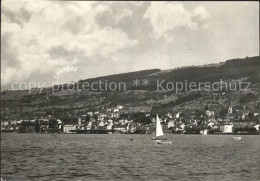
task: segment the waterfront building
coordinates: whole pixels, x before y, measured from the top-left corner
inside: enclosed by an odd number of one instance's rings
[[[76,125],[64,125],[63,128],[63,132],[66,133],[70,133],[71,130],[76,130]]]
[[[233,133],[233,124],[222,124],[224,125],[220,125],[220,131],[223,133]]]
[[[174,127],[174,121],[172,120],[171,119],[168,123],[168,129]]]
[[[113,123],[111,123],[107,125],[106,129],[108,130],[112,130],[113,126]]]
[[[92,122],[90,121],[87,126],[87,130],[90,130],[92,126]]]
[[[119,126],[121,127],[115,127],[114,130],[120,132],[125,133],[126,132],[126,128],[123,126]]]
[[[238,120],[234,121],[234,128],[252,128],[256,125],[256,121],[252,120],[248,120],[240,119],[242,120]]]

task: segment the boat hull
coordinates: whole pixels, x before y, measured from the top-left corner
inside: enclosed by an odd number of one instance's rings
[[[152,137],[152,140],[167,140],[167,138],[164,138]]]
[[[242,137],[232,137],[233,140],[242,140]]]
[[[172,144],[172,142],[170,141],[156,141],[158,145],[159,144]]]

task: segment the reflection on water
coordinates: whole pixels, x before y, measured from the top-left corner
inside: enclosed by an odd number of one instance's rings
[[[168,135],[168,140],[172,141],[172,145],[158,145],[151,139],[151,135],[123,135],[119,134],[105,135],[98,135],[56,134],[52,135],[32,134],[1,134],[1,171],[3,179],[28,180],[258,180],[260,175],[259,170],[259,151],[260,147],[259,136],[243,136],[245,144],[240,141],[235,141],[230,138],[233,136],[211,135],[206,136],[196,135]]]

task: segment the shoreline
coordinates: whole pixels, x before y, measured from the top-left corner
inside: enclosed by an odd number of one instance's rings
[[[141,135],[141,134],[148,135],[154,135],[154,134],[136,133],[115,133],[114,131],[108,130],[110,131],[104,130],[101,132],[98,131],[100,130],[86,130],[86,132],[78,132],[75,130],[76,132],[67,133],[59,132],[41,133],[34,133],[36,132],[28,133],[20,133],[14,130],[1,130],[1,133],[18,134],[119,134],[117,135],[121,134],[125,135],[127,134],[134,135],[132,134]],[[244,133],[223,133],[219,132],[217,133],[213,133],[207,134],[210,135],[260,135],[260,132]],[[172,133],[168,134],[164,134],[167,135],[201,135],[203,134],[195,133]],[[207,135],[203,135],[206,136],[208,136]]]

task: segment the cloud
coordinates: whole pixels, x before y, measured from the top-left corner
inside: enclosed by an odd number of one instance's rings
[[[130,5],[128,4],[139,7],[143,5],[145,1],[106,1],[105,3],[113,5],[115,4],[119,5],[117,4],[126,5]]]
[[[135,6],[142,6],[144,3],[144,1],[129,1],[127,2]]]
[[[177,29],[178,28],[185,28],[191,30],[196,30],[198,27],[198,23],[192,19],[194,17],[199,15],[200,19],[205,19],[209,17],[209,13],[207,12],[205,8],[201,7],[201,6],[194,10],[194,12],[191,12],[185,9],[183,5],[181,3],[173,2],[175,3],[169,2],[152,2],[150,6],[148,8],[143,17],[144,19],[148,20],[153,29],[153,37],[156,39],[163,37],[167,38],[166,34]]]
[[[3,1],[1,9],[1,41],[1,70],[2,80],[1,85],[5,88],[10,88],[10,83],[17,81],[35,81],[40,83],[45,82],[49,86],[54,79],[55,73],[64,67],[73,66],[78,68],[79,73],[85,78],[107,75],[151,68],[160,68],[167,69],[182,66],[218,62],[233,58],[259,55],[259,4],[255,2],[250,3],[218,2],[134,2],[126,1],[116,2],[108,1],[98,2],[90,1],[86,2],[78,1]],[[188,43],[191,47],[189,51]]]
[[[111,8],[107,5],[100,4],[102,5],[99,5],[95,8],[96,12],[94,13],[99,14],[101,14],[105,12],[112,13],[112,12]]]
[[[71,66],[79,64],[87,64],[84,62],[91,61],[90,58],[96,56],[102,59],[110,59],[113,55],[119,51],[129,47],[135,46],[138,42],[128,37],[127,33],[118,28],[102,27],[97,23],[96,19],[101,13],[111,12],[110,7],[105,5],[98,5],[91,2],[72,3],[70,2],[32,2],[28,3],[10,2],[3,2],[6,11],[2,12],[2,28],[1,37],[5,39],[2,43],[2,58],[4,67],[1,72],[2,80],[2,85],[7,85],[15,81],[21,81],[25,80],[35,73],[41,74],[45,74],[58,69],[64,66]],[[118,21],[130,14],[127,10],[121,15]],[[27,11],[27,15],[22,17],[23,11]]]
[[[211,15],[203,6],[202,6],[197,7],[192,13],[192,16],[196,17],[199,16],[201,20],[204,20],[212,16]]]
[[[133,16],[133,12],[130,10],[126,8],[125,8],[120,11],[119,12],[116,16],[115,14],[115,20],[116,24],[123,20],[124,19],[128,17],[132,17]]]

